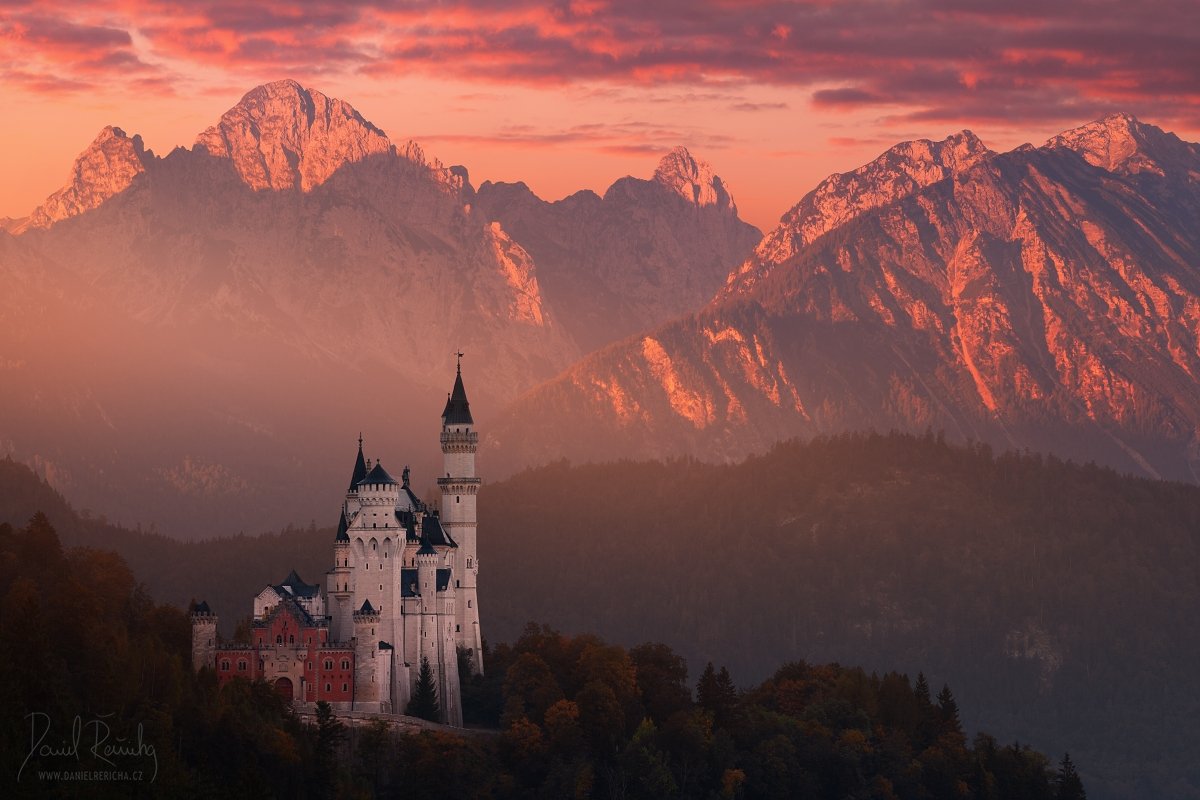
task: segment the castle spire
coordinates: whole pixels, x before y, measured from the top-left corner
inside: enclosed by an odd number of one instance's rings
[[[354,492],[359,482],[365,478],[367,474],[367,469],[363,454],[363,440],[361,431],[358,438],[358,451],[349,486],[348,492]]]
[[[474,425],[463,383],[461,369],[461,358],[463,353],[459,351],[455,382],[442,415],[443,425]]]

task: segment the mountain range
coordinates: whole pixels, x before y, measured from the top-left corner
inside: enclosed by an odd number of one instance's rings
[[[595,352],[559,376],[521,397],[490,432],[489,447],[507,463],[531,465],[564,456],[578,460],[685,454],[732,460],[787,438],[861,429],[940,430],[953,438],[984,441],[1005,449],[1033,449],[1104,463],[1135,473],[1196,481],[1200,471],[1200,147],[1121,113],[1054,136],[1042,146],[995,153],[967,130],[943,140],[901,143],[855,171],[833,175],[804,196],[731,274],[711,302],[694,312]]]
[[[28,463],[95,512],[189,536],[261,529],[327,517],[360,430],[370,457],[409,460],[418,484],[436,470],[438,412],[459,350],[485,442],[481,464],[490,477],[566,456],[577,461],[683,455],[731,461],[787,438],[865,429],[940,430],[949,436],[1097,461],[1145,475],[1196,480],[1200,470],[1200,147],[1120,113],[1009,152],[993,152],[970,132],[898,144],[858,170],[832,175],[806,194],[765,236],[739,218],[729,185],[683,147],[665,154],[648,179],[621,177],[602,194],[584,190],[550,203],[521,183],[472,183],[464,166],[446,166],[413,142],[396,143],[348,104],[287,80],[256,87],[187,147],[159,156],[119,127],[106,127],[77,159],[67,183],[25,218],[5,220],[0,231],[0,450]]]
[[[336,492],[319,494],[342,480],[343,460],[361,429],[373,456],[411,459],[417,476],[434,469],[441,394],[453,380],[454,352],[464,350],[473,399],[482,419],[539,382],[551,378],[591,349],[687,311],[708,298],[762,236],[739,218],[729,190],[711,168],[681,147],[667,154],[650,179],[622,178],[601,197],[588,191],[548,204],[521,185],[471,185],[466,168],[445,166],[412,142],[396,144],[348,104],[287,80],[256,87],[187,147],[159,156],[118,127],[106,127],[77,159],[67,184],[25,218],[6,221],[0,236],[0,294],[6,306],[0,363],[10,390],[0,400],[0,448],[31,464],[91,507],[191,536],[317,517],[337,506]]]

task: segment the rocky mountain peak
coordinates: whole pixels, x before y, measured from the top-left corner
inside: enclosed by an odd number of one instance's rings
[[[1061,148],[1075,151],[1091,164],[1111,172],[1130,174],[1149,172],[1160,175],[1178,171],[1200,178],[1200,146],[1185,142],[1153,125],[1141,122],[1130,113],[1111,113],[1084,125],[1061,133],[1047,141],[1046,148]]]
[[[299,189],[307,191],[322,183],[341,167],[374,154],[391,152],[392,145],[385,133],[364,118],[348,103],[305,88],[293,80],[281,80],[257,87],[249,92],[214,125],[199,135],[195,143],[212,155],[231,159],[244,182],[255,189]]]
[[[733,201],[721,179],[715,174],[708,162],[697,160],[684,146],[677,146],[661,159],[655,171],[653,179],[656,183],[668,188],[686,200],[698,206],[715,206],[725,208],[732,207]]]
[[[31,227],[46,227],[60,220],[75,216],[95,208],[108,199],[126,189],[153,159],[153,154],[145,150],[141,135],[128,136],[120,127],[106,126],[74,162],[70,181],[52,195],[33,213],[19,230]]]
[[[969,169],[993,154],[972,131],[964,130],[939,141],[920,139],[897,144],[872,161],[851,171],[832,175],[821,182],[781,218],[780,225],[763,239],[752,257],[732,272],[718,297],[727,297],[749,289],[776,265],[789,259],[820,236],[863,214],[909,196],[926,187]]]

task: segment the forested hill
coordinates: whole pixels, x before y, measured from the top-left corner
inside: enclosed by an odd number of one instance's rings
[[[36,512],[42,512],[57,531],[63,545],[99,547],[116,551],[157,601],[186,608],[191,599],[205,599],[221,616],[221,630],[231,635],[237,620],[251,614],[253,597],[269,583],[280,583],[293,568],[310,584],[322,580],[331,563],[333,530],[288,527],[277,533],[250,536],[239,533],[201,541],[185,542],[159,533],[128,529],[73,509],[67,500],[23,465],[7,458],[0,460],[0,524],[25,525]]]
[[[726,670],[703,669],[693,699],[686,664],[669,647],[649,642],[628,650],[589,634],[568,637],[532,624],[517,642],[488,651],[489,674],[465,679],[464,712],[493,730],[462,737],[448,731],[404,735],[380,720],[349,728],[322,702],[315,708],[316,725],[302,723],[270,684],[237,678],[220,687],[212,670],[191,671],[188,620],[182,610],[149,601],[122,560],[109,551],[63,547],[44,514],[36,514],[24,528],[0,525],[0,647],[14,656],[0,660],[0,792],[5,798],[286,797],[301,800],[364,798],[515,800],[532,797],[608,797],[644,800],[723,797],[756,800],[789,797],[1000,797],[1030,800],[1082,800],[1085,789],[1068,755],[1057,768],[1026,745],[1003,745],[983,733],[967,743],[956,702],[948,686],[932,698],[927,682],[894,673],[878,676],[835,665],[788,664],[751,692],[737,692]]]
[[[1200,487],[1124,477],[1108,470],[1046,458],[947,445],[935,437],[856,435],[781,445],[765,455],[726,467],[687,461],[544,467],[486,487],[480,499],[481,599],[490,635],[506,638],[531,614],[568,630],[591,630],[620,642],[666,641],[694,663],[725,662],[739,681],[760,680],[778,663],[799,658],[860,664],[869,669],[933,670],[933,682],[948,681],[971,710],[964,722],[1053,751],[1069,750],[1088,766],[1092,797],[1200,797],[1200,630],[1194,620],[1200,604]]]
[[[1194,613],[1200,604],[1200,487],[1131,478],[1043,457],[952,446],[932,436],[861,435],[786,444],[737,465],[716,466],[690,461],[573,466],[556,464],[483,486],[480,501],[481,600],[485,631],[492,641],[513,640],[530,618],[630,645],[650,640],[669,643],[692,664],[727,664],[740,686],[761,680],[786,661],[839,662],[881,671],[927,672],[932,685],[951,684],[964,710],[964,724],[1055,753],[1070,751],[1085,771],[1091,797],[1200,797],[1200,676],[1194,668],[1200,648]],[[267,537],[238,537],[190,545],[74,519],[60,497],[29,500],[31,473],[0,461],[0,520],[25,524],[36,501],[71,544],[91,540],[118,549],[160,602],[207,598],[231,630],[257,590],[295,566],[306,580],[316,581],[327,567],[332,530],[297,529]]]

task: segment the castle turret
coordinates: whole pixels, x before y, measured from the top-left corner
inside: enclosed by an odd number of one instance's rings
[[[392,647],[380,639],[381,625],[381,613],[365,600],[362,606],[353,613],[354,640],[354,681],[355,691],[352,709],[375,712],[390,712]]]
[[[462,379],[460,352],[456,379],[442,415],[442,430],[440,439],[444,456],[444,477],[437,479],[442,497],[442,526],[458,546],[454,554],[453,577],[457,587],[455,630],[455,645],[472,651],[471,663],[475,672],[483,673],[482,640],[479,622],[477,589],[478,563],[476,527],[476,499],[481,480],[476,476],[475,457],[478,447],[478,439]]]
[[[328,612],[330,619],[330,636],[332,641],[343,641],[350,636],[353,588],[353,571],[350,565],[350,542],[346,510],[344,507],[339,517],[339,522],[334,544],[334,567],[327,572],[326,594],[328,599]],[[361,448],[359,456],[361,462]]]
[[[214,668],[217,645],[217,629],[218,617],[211,610],[206,601],[201,601],[192,610],[190,615],[192,624],[192,663],[194,671],[198,671],[204,667]]]

